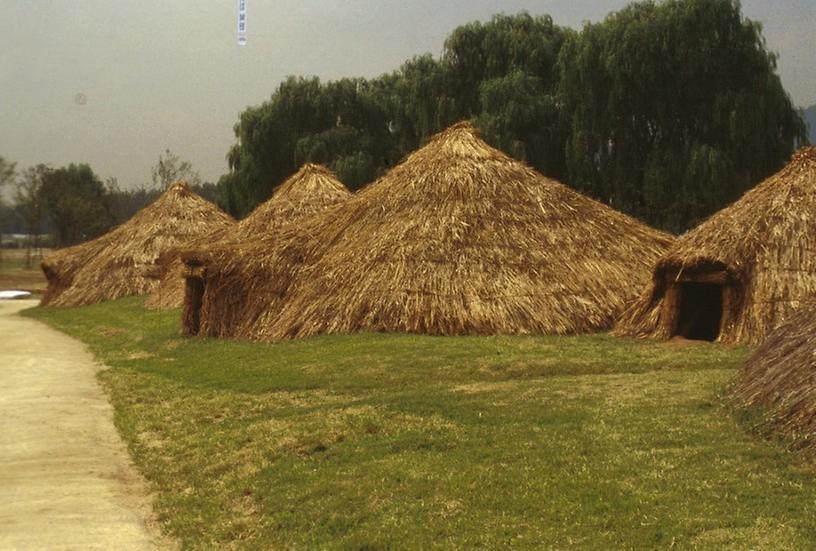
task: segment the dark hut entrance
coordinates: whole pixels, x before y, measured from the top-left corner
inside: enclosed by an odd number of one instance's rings
[[[723,313],[723,286],[715,283],[684,282],[679,284],[677,315],[674,334],[689,339],[711,341],[715,341],[719,336]]]
[[[200,330],[200,317],[205,287],[204,286],[204,281],[202,277],[187,277],[185,280],[185,296],[183,316],[183,332],[187,335],[198,335]]]
[[[670,337],[677,336],[694,340],[716,341],[719,337],[727,314],[734,305],[735,288],[724,270],[701,271],[679,274],[667,274],[667,290],[664,305],[665,311],[666,329]]]

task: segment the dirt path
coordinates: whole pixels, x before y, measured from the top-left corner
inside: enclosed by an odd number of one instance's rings
[[[36,301],[0,301],[0,549],[152,549],[168,547],[168,542],[159,539],[152,521],[144,484],[134,469],[112,421],[112,409],[94,376],[100,367],[80,343],[38,322],[15,315],[19,310],[35,305]]]

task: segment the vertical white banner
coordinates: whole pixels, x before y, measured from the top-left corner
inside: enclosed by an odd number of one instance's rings
[[[246,4],[247,0],[238,0],[238,44],[242,46],[246,44],[247,40],[246,29]]]

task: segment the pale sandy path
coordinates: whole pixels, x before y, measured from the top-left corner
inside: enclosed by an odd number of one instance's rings
[[[159,539],[153,523],[143,481],[136,473],[112,421],[112,408],[94,376],[100,367],[82,344],[36,321],[16,315],[19,310],[36,305],[36,301],[0,301],[0,549],[153,549],[170,547],[169,542]]]

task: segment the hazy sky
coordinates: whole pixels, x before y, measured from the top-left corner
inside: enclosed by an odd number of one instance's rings
[[[263,102],[287,74],[316,75],[324,79],[352,76],[372,77],[397,68],[406,58],[423,53],[440,54],[445,36],[458,25],[500,12],[550,13],[558,24],[579,28],[584,21],[596,21],[629,3],[621,0],[247,0],[247,46],[237,45],[237,0],[0,0],[0,155],[23,167],[43,161],[58,166],[72,162],[88,162],[101,177],[115,176],[126,188],[150,181],[150,168],[166,147],[192,163],[205,180],[214,181],[226,170],[225,154],[234,140],[232,128],[243,108]],[[769,48],[778,53],[781,78],[797,106],[816,104],[816,0],[743,0],[743,11],[748,17],[763,22]]]

